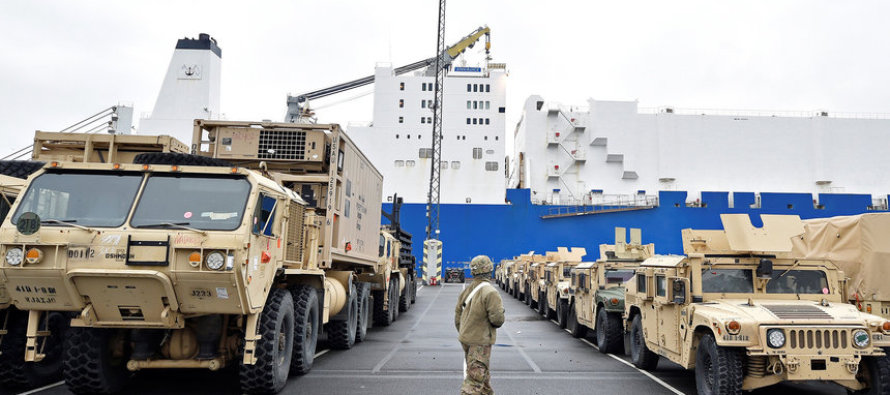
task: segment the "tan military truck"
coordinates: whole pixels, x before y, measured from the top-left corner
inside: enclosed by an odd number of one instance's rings
[[[870,213],[857,215],[804,220],[804,233],[793,239],[794,249],[792,253],[796,256],[809,259],[828,260],[838,266],[850,279],[846,297],[862,311],[882,316],[886,319],[890,318],[890,276],[890,213]]]
[[[510,260],[504,259],[500,261],[495,270],[495,275],[494,273],[496,283],[502,290],[506,290],[506,279],[509,267],[513,262]]]
[[[145,369],[194,368],[217,370],[228,366],[237,367],[243,392],[264,393],[281,391],[289,375],[306,373],[312,366],[319,331],[325,329],[332,347],[350,348],[367,323],[371,284],[384,283],[390,309],[395,309],[403,285],[388,263],[379,261],[382,176],[336,125],[314,125],[203,121],[195,123],[194,155],[166,152],[145,153],[135,157],[136,164],[52,162],[31,177],[21,198],[13,204],[11,218],[0,226],[0,269],[14,306],[29,313],[25,361],[39,361],[47,357],[37,345],[47,333],[36,328],[49,312],[73,312],[62,358],[64,378],[71,390],[80,393],[109,393],[121,388],[129,372]]]
[[[796,216],[762,216],[764,227],[754,229],[748,216],[723,214],[724,231],[683,230],[684,256],[654,256],[643,262],[626,289],[626,311],[632,362],[641,369],[654,370],[660,358],[665,358],[687,369],[694,369],[698,393],[739,393],[786,381],[818,380],[835,382],[851,391],[880,394],[890,393],[890,360],[885,351],[890,345],[890,322],[878,316],[860,312],[845,300],[845,275],[828,261],[795,258],[790,254],[791,238],[802,233],[802,225]]]
[[[569,307],[566,316],[562,319],[570,333],[576,338],[585,336],[591,330],[595,331],[597,347],[601,353],[617,353],[623,350],[625,284],[633,275],[635,270],[643,260],[654,255],[654,244],[641,244],[641,229],[631,229],[630,243],[626,243],[626,228],[616,228],[615,245],[603,244],[599,246],[600,253],[598,261],[581,263],[572,270]]]
[[[533,309],[537,309],[540,301],[541,291],[545,284],[544,277],[546,266],[549,262],[555,261],[556,257],[554,252],[547,252],[543,259],[530,264],[526,284],[525,303]]]
[[[538,307],[538,313],[549,319],[554,319],[562,312],[567,309],[569,297],[568,293],[571,276],[571,269],[580,263],[586,254],[586,248],[574,247],[570,249],[565,247],[558,247],[556,252],[558,259],[554,262],[547,263],[544,272],[544,284],[540,292]],[[562,308],[559,304],[563,304]]]
[[[533,251],[526,254],[520,255],[516,260],[512,268],[513,269],[512,278],[510,278],[512,294],[515,298],[521,301],[524,301],[524,296],[526,280],[526,274],[533,259],[534,254]]]

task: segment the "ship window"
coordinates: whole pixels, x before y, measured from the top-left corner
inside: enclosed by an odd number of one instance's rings
[[[490,118],[485,118],[485,124],[488,125],[490,124]]]
[[[478,103],[477,101],[473,101],[473,109],[478,109]]]
[[[478,92],[478,84],[473,84],[473,92]]]
[[[472,120],[472,124],[476,125],[477,123],[478,125],[478,120],[477,118],[473,118]]]
[[[484,140],[487,141],[488,140],[488,136],[484,136]]]
[[[489,149],[489,150],[484,151],[487,152],[485,153],[490,155],[494,154],[494,150]]]
[[[399,134],[396,134],[395,137],[397,139],[399,139]]]
[[[398,123],[403,123],[404,121],[404,117],[400,116],[398,120]]]
[[[486,84],[486,92],[490,92],[490,84]]]
[[[448,167],[448,162],[446,161],[441,161],[440,166],[441,169],[447,169]]]
[[[407,160],[406,163],[406,167],[414,167],[416,162],[413,160]]]
[[[411,137],[411,135],[409,134],[405,136],[408,138],[406,139],[410,139]]]
[[[486,110],[490,109],[490,101],[486,101],[485,104],[485,108]]]
[[[473,159],[481,159],[482,157],[482,148],[473,148]]]
[[[460,169],[460,162],[458,161],[452,161],[451,164],[452,169]]]
[[[666,280],[665,276],[661,275],[657,275],[659,276],[656,276],[656,296],[658,296],[662,297],[666,296]]]
[[[485,165],[485,169],[488,171],[497,171],[498,169],[498,162],[494,161],[487,161]]]
[[[426,108],[426,100],[421,100],[421,108]]]
[[[417,139],[420,139],[421,137],[421,136],[419,133],[417,136]]]
[[[462,140],[466,140],[466,136],[464,136],[466,135],[462,136]]]
[[[471,101],[468,100],[467,103],[467,109],[471,109]]]
[[[467,92],[471,92],[471,84],[467,84]]]
[[[394,162],[394,166],[397,167],[404,167],[405,165],[405,164],[404,160],[395,160]]]
[[[404,82],[400,82],[400,90],[403,91],[404,91],[405,87],[405,83]]]
[[[431,117],[427,117],[427,123],[432,124],[432,119]]]
[[[403,108],[404,106],[404,99],[399,99],[399,108]]]
[[[471,118],[466,118],[466,122],[468,125],[471,124]]]
[[[427,107],[432,109],[433,107],[433,100],[428,100],[427,103]]]
[[[420,148],[419,151],[419,157],[422,158],[431,158],[432,156],[432,149],[430,148]]]
[[[461,136],[456,136],[457,138],[457,140],[461,140]]]
[[[499,140],[499,136],[495,136],[495,140],[498,141]]]
[[[499,113],[505,113],[505,107],[499,107]]]
[[[421,117],[421,124],[425,124],[426,123],[426,119],[425,117]]]

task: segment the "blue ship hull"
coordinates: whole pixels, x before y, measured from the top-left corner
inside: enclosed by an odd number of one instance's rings
[[[681,230],[686,228],[703,229],[722,229],[720,213],[750,214],[754,226],[761,226],[760,214],[797,215],[804,219],[877,212],[870,209],[872,195],[842,194],[820,194],[818,208],[812,200],[812,195],[807,193],[760,193],[760,208],[750,208],[755,202],[755,193],[733,193],[733,207],[729,207],[729,192],[702,192],[701,207],[686,207],[686,192],[670,191],[659,191],[659,206],[650,209],[542,219],[555,206],[533,205],[530,201],[530,191],[526,189],[509,189],[506,194],[508,205],[442,204],[440,208],[440,239],[443,243],[443,269],[450,267],[465,267],[474,255],[483,254],[490,256],[495,263],[531,251],[538,253],[556,250],[557,246],[586,248],[589,254],[584,258],[591,261],[598,258],[598,245],[614,243],[614,227],[642,228],[642,243],[654,243],[657,254],[682,254]],[[414,251],[419,267],[422,261],[422,244],[427,223],[424,204],[408,203],[402,205],[401,220],[403,228],[414,236]],[[393,205],[385,202],[384,210],[390,212]]]

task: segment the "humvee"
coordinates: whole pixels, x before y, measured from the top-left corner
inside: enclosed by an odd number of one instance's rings
[[[580,263],[582,259],[586,254],[586,249],[582,248],[574,247],[570,249],[563,247],[557,247],[557,253],[559,257],[557,261],[549,263],[545,266],[544,282],[539,299],[538,312],[546,318],[551,319],[558,317],[561,312],[563,316],[568,307],[569,293],[568,293],[571,274],[571,269]]]
[[[798,258],[791,255],[791,238],[802,233],[802,224],[796,216],[762,216],[763,228],[753,228],[749,216],[723,214],[724,231],[686,230],[682,232],[685,256],[654,256],[644,261],[627,286],[625,309],[632,364],[644,370],[655,370],[660,358],[665,358],[687,369],[694,369],[698,393],[739,393],[786,381],[818,380],[835,382],[851,391],[881,394],[890,393],[890,361],[885,351],[890,345],[890,322],[878,316],[860,312],[845,300],[845,275],[828,261]]]
[[[641,229],[630,229],[630,243],[626,243],[626,228],[616,228],[615,245],[602,244],[599,248],[600,254],[598,261],[581,263],[572,270],[569,307],[567,311],[567,316],[561,319],[574,337],[583,337],[591,330],[595,331],[597,347],[601,353],[615,353],[622,352],[624,343],[623,339],[624,291],[626,281],[633,276],[634,271],[644,259],[654,255],[654,244],[641,244]]]
[[[237,367],[242,391],[250,393],[280,392],[290,374],[303,374],[312,368],[319,329],[326,331],[332,348],[351,348],[367,329],[372,283],[384,293],[386,313],[395,310],[405,283],[395,262],[399,248],[380,231],[382,176],[337,126],[196,120],[192,155],[172,152],[148,152],[134,157],[135,164],[51,161],[29,179],[22,196],[13,205],[9,219],[0,224],[0,272],[6,280],[12,306],[28,312],[25,361],[36,362],[50,357],[38,346],[48,333],[37,325],[52,312],[73,313],[62,359],[64,378],[70,389],[79,393],[108,393],[121,389],[129,372],[145,369],[194,368],[215,370]],[[378,255],[378,239],[385,240],[383,258]]]

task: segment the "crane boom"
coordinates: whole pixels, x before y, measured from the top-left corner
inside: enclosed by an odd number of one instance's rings
[[[300,118],[307,117],[311,115],[307,102],[311,100],[328,96],[364,86],[374,83],[374,74],[365,77],[317,90],[296,95],[297,96],[287,95],[287,112],[285,122],[297,122]],[[490,28],[484,26],[478,28],[442,52],[442,56],[433,57],[402,66],[394,69],[395,75],[399,75],[434,65],[437,59],[442,58],[446,68],[458,56],[469,48],[473,47],[478,40],[486,36],[486,53],[490,48]]]

